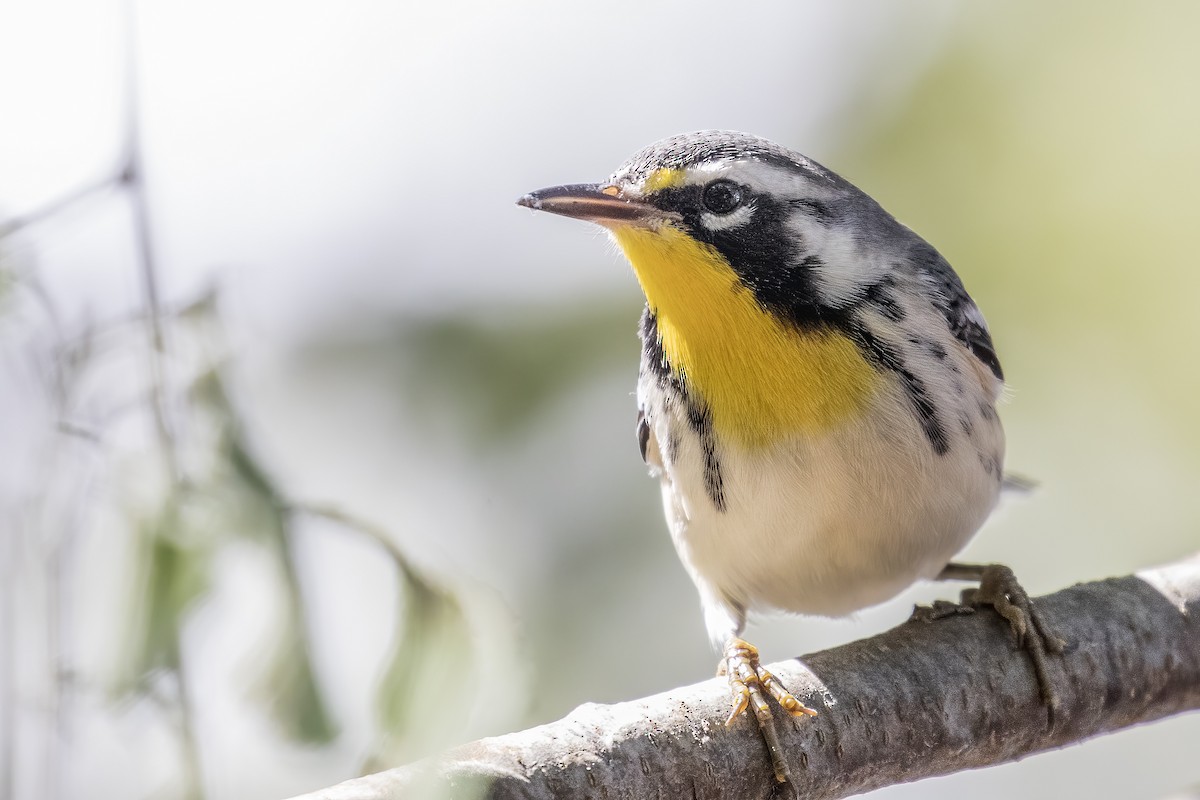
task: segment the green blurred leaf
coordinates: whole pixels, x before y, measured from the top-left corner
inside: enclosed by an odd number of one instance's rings
[[[450,593],[435,586],[416,573],[401,560],[396,560],[402,588],[400,613],[395,650],[381,678],[378,691],[378,705],[382,727],[392,738],[401,739],[429,725],[430,715],[445,714],[451,716],[465,714],[474,699],[468,683],[471,670],[471,642],[467,623],[457,599]]]
[[[428,578],[393,544],[387,532],[333,507],[305,506],[296,510],[334,523],[345,530],[368,538],[383,549],[395,567],[398,587],[398,612],[392,652],[378,683],[376,704],[381,735],[376,751],[367,759],[363,772],[376,771],[423,756],[435,742],[442,742],[461,729],[460,721],[474,703],[474,645],[466,615],[456,594]]]
[[[277,632],[255,693],[287,739],[312,744],[329,743],[338,733],[315,673],[299,578],[292,557],[292,515],[270,473],[254,454],[235,406],[231,402],[221,370],[215,366],[200,372],[187,391],[191,414],[187,446],[204,457],[185,483],[167,488],[159,516],[144,528],[141,591],[131,635],[134,653],[120,682],[121,691],[135,691],[151,671],[179,669],[179,644],[188,613],[210,588],[213,556],[217,549],[239,539],[265,547],[275,563],[285,595]]]
[[[310,641],[304,629],[299,607],[294,603],[289,603],[274,651],[256,693],[282,732],[289,740],[311,744],[327,744],[337,736],[338,729],[327,709],[327,703],[314,673]]]
[[[452,314],[431,319],[400,319],[388,330],[343,335],[342,339],[311,346],[306,354],[312,367],[361,375],[363,371],[388,376],[397,386],[399,396],[411,404],[411,413],[422,418],[449,417],[474,440],[494,445],[524,434],[557,399],[600,370],[617,365],[635,370],[638,348],[636,333],[639,304],[612,301],[571,310],[525,309]]]
[[[135,690],[145,676],[157,670],[173,670],[179,667],[181,632],[187,615],[208,590],[212,551],[201,542],[183,534],[177,502],[167,502],[157,517],[139,527],[140,597],[136,601],[129,636],[133,646],[128,649],[130,656],[118,684],[118,690],[123,693]]]
[[[266,545],[282,576],[285,596],[279,633],[257,694],[287,739],[312,744],[326,744],[339,733],[315,673],[310,639],[305,628],[304,600],[292,555],[294,518],[281,491],[264,464],[256,456],[226,386],[225,376],[215,367],[197,379],[191,393],[196,406],[207,411],[216,424],[215,460],[209,493],[216,505],[231,516],[233,535]]]
[[[225,375],[215,366],[201,374],[193,384],[190,395],[195,411],[205,415],[212,432],[212,467],[204,488],[214,509],[225,518],[223,527],[233,537],[246,539],[278,548],[286,532],[281,492],[267,469],[256,456],[246,436],[244,427],[228,393]]]

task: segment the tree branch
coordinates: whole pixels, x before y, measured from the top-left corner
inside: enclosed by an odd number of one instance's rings
[[[879,636],[769,666],[802,701],[822,712],[812,720],[777,719],[781,739],[795,779],[795,791],[804,798],[840,798],[885,786],[1009,761],[1200,706],[1200,556],[1127,577],[1076,586],[1036,600],[1046,620],[1070,641],[1066,654],[1052,659],[1051,669],[1064,703],[1053,719],[1041,703],[1030,660],[1013,647],[1004,621],[990,611],[931,622],[910,621]],[[747,716],[727,730],[721,724],[729,702],[724,680],[715,679],[647,698],[608,706],[585,704],[558,722],[461,746],[439,757],[346,782],[296,800],[381,800],[404,797],[556,798],[569,797],[769,798],[774,790],[770,761],[754,721]]]

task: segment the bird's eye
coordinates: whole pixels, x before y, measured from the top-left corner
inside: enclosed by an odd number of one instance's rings
[[[740,185],[728,180],[718,180],[706,185],[702,197],[702,201],[705,208],[712,213],[720,215],[728,214],[737,209],[742,203],[742,191]]]

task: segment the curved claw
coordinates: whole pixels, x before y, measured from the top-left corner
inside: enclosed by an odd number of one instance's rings
[[[730,686],[733,697],[733,704],[729,715],[725,722],[725,727],[731,726],[736,718],[747,709],[750,699],[750,692],[746,684],[736,678],[730,677]]]
[[[806,706],[787,690],[777,678],[760,664],[757,649],[743,640],[734,638],[727,643],[718,672],[728,676],[732,700],[731,712],[725,723],[727,727],[753,703],[756,717],[767,722],[772,718],[770,706],[764,695],[770,695],[786,713],[795,717],[816,716],[818,712]]]
[[[732,699],[732,709],[724,725],[728,727],[753,704],[754,714],[770,755],[776,781],[782,783],[790,780],[790,773],[774,723],[774,719],[766,695],[770,695],[791,716],[816,716],[817,712],[805,706],[791,694],[775,676],[760,665],[757,649],[742,639],[732,638],[726,644],[718,673],[727,675]]]
[[[775,676],[764,668],[759,668],[759,676],[763,685],[771,695],[787,713],[793,716],[817,716],[818,712],[806,706],[790,693]]]

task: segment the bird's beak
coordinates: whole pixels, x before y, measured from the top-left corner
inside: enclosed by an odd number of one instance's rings
[[[629,225],[640,226],[653,226],[665,219],[668,215],[654,205],[625,198],[618,187],[610,184],[575,184],[541,189],[525,195],[517,201],[519,205],[568,217],[592,222],[609,227]]]

